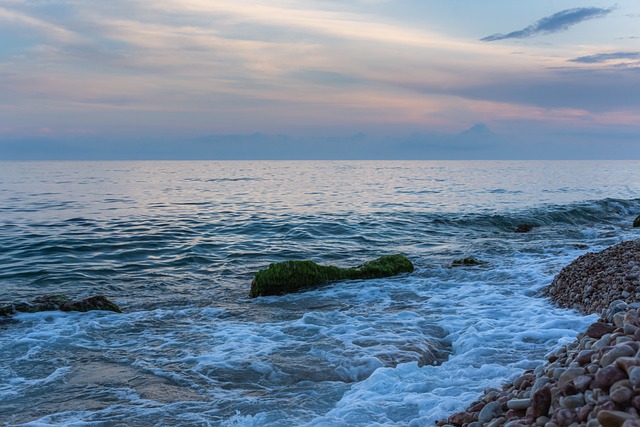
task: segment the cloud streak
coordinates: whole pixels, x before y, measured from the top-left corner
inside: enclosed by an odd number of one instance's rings
[[[517,39],[534,37],[535,36],[565,31],[571,27],[584,21],[603,17],[612,12],[613,8],[604,8],[591,7],[587,8],[577,8],[564,10],[543,18],[521,30],[514,31],[506,34],[498,33],[482,38],[481,41],[489,42],[507,39]]]
[[[594,64],[603,63],[611,61],[624,60],[640,60],[640,52],[615,52],[613,53],[602,53],[591,55],[578,57],[570,60],[572,62],[587,64]]]

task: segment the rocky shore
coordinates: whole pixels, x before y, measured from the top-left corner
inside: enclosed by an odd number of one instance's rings
[[[544,365],[529,371],[499,389],[489,389],[465,411],[451,415],[448,419],[438,422],[438,426],[485,427],[513,427],[518,426],[565,427],[589,426],[620,427],[640,427],[640,296],[640,239],[613,246],[601,252],[585,254],[564,268],[543,292],[554,304],[578,310],[586,314],[601,313],[601,318],[576,338],[574,342],[555,351]]]

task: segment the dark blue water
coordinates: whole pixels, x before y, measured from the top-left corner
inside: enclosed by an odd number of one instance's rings
[[[77,298],[102,293],[117,302],[125,313],[55,313],[23,314],[0,324],[0,424],[7,425],[270,425],[274,426],[427,425],[472,401],[481,390],[540,362],[549,349],[570,339],[593,319],[552,307],[536,293],[570,260],[587,251],[637,237],[630,224],[640,210],[640,162],[27,162],[0,164],[0,303],[21,301],[45,294],[65,294]],[[415,273],[394,278],[343,283],[288,296],[248,299],[252,274],[272,262],[299,258],[349,267],[384,254],[404,252],[416,265]],[[488,262],[486,267],[450,269],[451,260],[471,255]],[[537,226],[528,234],[516,234],[515,228],[526,222]]]

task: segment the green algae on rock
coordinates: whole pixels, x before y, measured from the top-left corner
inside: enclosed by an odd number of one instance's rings
[[[287,261],[269,264],[268,268],[257,272],[252,282],[250,296],[254,298],[259,296],[278,295],[297,291],[306,287],[315,286],[334,281],[343,280],[370,279],[388,277],[402,273],[414,271],[414,266],[408,258],[400,254],[386,255],[353,268],[341,268],[334,266],[323,266],[311,261],[304,260]]]
[[[30,302],[11,304],[4,306],[0,306],[0,316],[7,316],[15,314],[19,312],[30,313],[59,310],[68,312],[71,311],[85,312],[95,310],[111,311],[121,313],[120,308],[110,300],[103,296],[95,296],[80,300],[74,301],[64,295],[51,295],[36,298]]]

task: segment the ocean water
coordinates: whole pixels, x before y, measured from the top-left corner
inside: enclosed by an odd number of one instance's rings
[[[553,307],[537,294],[563,266],[581,254],[639,236],[630,224],[640,212],[640,162],[14,162],[0,163],[0,304],[28,300],[40,295],[63,294],[78,298],[102,293],[122,306],[123,314],[102,312],[22,314],[0,321],[0,425],[71,426],[429,426],[475,400],[481,392],[540,364],[551,349],[570,341],[596,318]],[[336,283],[290,295],[250,299],[248,295],[253,273],[273,262],[297,258],[349,267],[382,255],[401,252],[417,266],[414,273],[383,279]],[[451,261],[471,255],[488,263],[482,267],[450,268]],[[528,234],[513,232],[523,222],[538,225]]]

